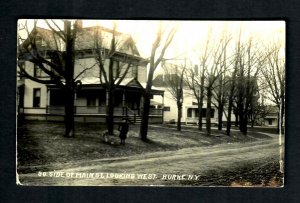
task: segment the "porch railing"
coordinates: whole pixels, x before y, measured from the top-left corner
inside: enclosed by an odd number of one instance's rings
[[[123,115],[127,117],[127,118],[131,118],[132,119],[133,117],[133,121],[135,124],[137,115],[134,110],[131,109],[126,106],[124,107],[123,108]]]
[[[106,106],[75,106],[74,108],[74,112],[75,114],[79,114],[106,115]],[[131,116],[135,116],[139,115],[140,110],[136,109],[137,110],[133,110],[127,107],[114,107],[114,115],[120,116],[124,115]],[[47,106],[46,109],[47,114],[64,115],[65,113],[64,106]],[[150,115],[158,116],[163,114],[163,109],[150,109]]]
[[[152,115],[162,115],[163,113],[163,109],[150,109],[150,110],[149,114]]]

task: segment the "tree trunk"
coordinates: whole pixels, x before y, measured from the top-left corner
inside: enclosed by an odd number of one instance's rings
[[[281,120],[280,121],[281,133],[284,134],[285,133],[284,128],[284,118],[285,108],[284,110],[285,106],[284,99],[283,97],[281,100],[281,111],[280,116]]]
[[[211,88],[208,88],[207,91],[207,102],[206,117],[206,127],[207,135],[211,135],[211,104],[212,92]]]
[[[240,133],[241,131],[244,135],[245,131],[245,117],[244,108],[243,97],[241,97],[238,102],[238,106],[239,112],[238,110],[239,125]]]
[[[202,112],[203,100],[200,99],[200,102],[198,102],[198,130],[201,131],[202,131]]]
[[[242,132],[245,136],[247,133],[247,116],[244,115],[247,114],[243,112],[245,111],[240,110],[239,113],[239,126],[240,132]]]
[[[181,102],[177,102],[178,115],[177,118],[177,130],[180,131],[181,131],[181,124],[182,110],[182,103]]]
[[[74,127],[74,81],[73,77],[74,73],[74,38],[72,37],[71,28],[71,22],[69,21],[65,21],[66,37],[66,46],[65,77],[65,100],[65,136],[68,137],[73,137],[75,136]]]
[[[228,111],[228,115],[226,129],[226,133],[229,137],[230,136],[231,124],[231,119],[232,105],[232,101],[233,103],[232,99],[229,100]]]
[[[200,95],[199,94],[200,98],[200,102],[198,104],[198,110],[199,114],[198,119],[199,117],[198,122],[198,128],[201,132],[202,130],[202,110],[203,106],[204,90],[204,70],[202,73],[201,80]]]
[[[247,133],[247,129],[248,119],[247,114],[246,112],[244,117],[244,121],[243,125],[244,123],[243,130],[243,134],[246,135]]]
[[[239,115],[237,110],[234,114],[235,114],[235,127],[238,127],[239,125]]]
[[[107,109],[107,115],[106,115],[108,135],[113,135],[114,117],[114,92],[115,88],[114,79],[114,75],[113,64],[114,62],[112,58],[110,58],[109,63],[109,68],[108,66],[109,72],[109,83],[107,89],[108,93]],[[114,42],[111,43],[114,44]]]
[[[229,137],[230,136],[231,124],[231,114],[233,109],[234,111],[233,106],[233,99],[235,87],[235,80],[237,68],[235,66],[235,69],[232,75],[232,83],[230,89],[230,93],[228,101],[228,115],[227,120],[226,133]]]
[[[75,136],[74,129],[74,93],[71,87],[65,87],[65,123],[65,137],[73,137]]]
[[[147,140],[148,124],[149,120],[150,104],[150,98],[149,93],[146,93],[144,96],[144,100],[142,116],[142,120],[140,130],[140,135],[142,140],[145,141]]]
[[[108,88],[107,97],[108,95],[107,102],[107,111],[106,109],[107,113],[106,118],[108,134],[111,135],[113,135],[114,119],[114,90],[110,88]]]
[[[218,130],[222,130],[222,126],[223,122],[222,124],[223,110],[223,105],[219,104],[218,113]]]

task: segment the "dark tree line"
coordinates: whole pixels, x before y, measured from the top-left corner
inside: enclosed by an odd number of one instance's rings
[[[55,84],[63,90],[65,97],[65,115],[64,119],[65,125],[65,137],[72,137],[75,135],[74,128],[74,94],[76,90],[80,85],[80,81],[76,81],[73,76],[74,74],[74,66],[75,58],[74,45],[77,33],[80,29],[76,20],[73,25],[73,29],[70,21],[66,20],[63,21],[63,29],[53,20],[49,21],[45,21],[49,28],[51,33],[49,37],[53,40],[54,47],[50,50],[45,49],[38,43],[39,35],[37,24],[38,20],[34,20],[32,32],[31,33],[26,22],[20,28],[27,32],[27,38],[23,39],[19,34],[18,39],[18,73],[20,77],[25,77],[39,83],[47,85],[51,84]],[[29,73],[24,66],[24,61],[29,61],[38,66],[41,71],[48,76],[47,79],[38,78]],[[62,42],[65,46],[65,49],[61,49]],[[46,45],[49,49],[49,44]]]
[[[211,110],[214,105],[218,111],[218,130],[222,130],[222,120],[224,113],[227,118],[226,133],[230,135],[232,123],[232,116],[234,112],[240,130],[243,134],[247,134],[247,126],[250,121],[252,127],[257,117],[265,115],[267,111],[264,105],[259,100],[259,94],[262,89],[268,94],[268,99],[275,103],[278,109],[279,128],[283,128],[284,122],[285,92],[285,62],[281,54],[282,46],[275,44],[267,48],[260,42],[251,37],[245,38],[241,29],[236,41],[225,31],[217,38],[212,37],[212,30],[209,31],[203,47],[198,47],[198,54],[199,63],[190,67],[186,64],[182,66],[176,66],[174,70],[166,70],[170,72],[175,71],[177,76],[167,81],[170,91],[176,101],[178,110],[177,123],[177,129],[181,129],[182,106],[183,100],[184,82],[188,86],[197,102],[198,108],[198,129],[202,131],[202,110],[206,100],[206,134],[211,135]],[[26,40],[19,36],[18,57],[18,75],[43,84],[55,84],[63,90],[65,95],[65,137],[74,137],[74,94],[81,85],[79,76],[96,65],[99,67],[99,80],[107,87],[107,120],[109,134],[113,133],[114,113],[114,96],[116,87],[120,84],[132,66],[139,63],[130,60],[125,56],[116,64],[115,55],[117,51],[118,42],[117,23],[114,24],[109,48],[103,47],[100,30],[94,30],[94,46],[93,50],[95,63],[92,67],[85,67],[78,75],[74,76],[75,53],[74,49],[77,35],[81,28],[79,20],[72,23],[68,20],[63,21],[63,26],[59,26],[55,20],[45,20],[51,33],[48,37],[52,39],[56,49],[46,50],[38,45],[38,33],[37,22],[35,19],[33,28],[30,33],[26,22],[20,29],[27,32]],[[143,96],[142,122],[140,128],[140,138],[146,142],[148,129],[152,83],[154,74],[157,68],[164,60],[164,56],[176,33],[176,26],[166,28],[160,21],[150,54],[147,81]],[[23,66],[23,61],[29,61],[38,66],[41,71],[49,77],[45,79],[34,77]],[[263,81],[264,87],[260,85],[258,81]]]
[[[252,127],[258,119],[264,119],[270,112],[270,108],[259,99],[267,94],[270,101],[274,102],[278,108],[279,115],[278,119],[280,124],[278,126],[282,128],[284,120],[285,65],[284,60],[280,52],[283,48],[277,45],[268,49],[262,42],[251,37],[244,37],[241,28],[238,36],[234,42],[229,34],[224,31],[219,39],[213,39],[209,33],[205,44],[200,49],[199,64],[189,67],[186,71],[185,80],[194,97],[197,101],[198,109],[198,129],[202,131],[202,114],[203,102],[206,101],[207,110],[206,113],[206,131],[209,135],[211,131],[210,110],[213,104],[218,112],[218,130],[222,130],[224,123],[222,119],[224,114],[227,119],[226,126],[226,134],[230,135],[232,123],[232,114],[235,114],[235,124],[243,134],[247,134],[248,124]]]

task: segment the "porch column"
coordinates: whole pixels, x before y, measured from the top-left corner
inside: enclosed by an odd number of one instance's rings
[[[47,88],[47,94],[46,103],[47,101],[46,108],[46,113],[48,113],[50,104],[50,90],[48,86]]]
[[[160,95],[162,96],[162,125],[164,122],[164,94]]]
[[[122,93],[122,113],[123,117],[125,114],[127,117],[127,109],[125,109],[125,90],[123,90]]]
[[[76,105],[77,97],[77,91],[75,91],[74,94],[74,111],[75,115],[77,111]]]
[[[107,89],[106,90],[106,98],[105,111],[105,115],[108,116],[108,112],[109,98],[109,93]]]
[[[108,102],[109,94],[108,90],[106,90],[106,106],[108,106]]]
[[[140,100],[140,105],[139,114],[140,116],[143,112],[142,113],[142,109],[144,106],[144,97],[145,96],[141,95]]]
[[[123,107],[125,107],[125,90],[123,90],[122,104]]]

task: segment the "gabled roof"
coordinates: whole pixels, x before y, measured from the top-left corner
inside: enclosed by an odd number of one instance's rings
[[[120,84],[119,83],[119,87],[128,87],[132,88],[145,89],[146,87],[146,83],[141,83],[134,78],[124,78]],[[88,85],[96,86],[100,86],[105,84],[103,83],[101,83],[100,79],[97,77],[85,77],[81,79],[81,82],[83,86],[90,86]],[[152,86],[151,91],[154,94],[163,95],[164,91],[164,90],[159,89],[154,86]],[[116,83],[119,81],[117,80],[114,82]]]
[[[120,86],[136,87],[141,88],[145,88],[136,80],[137,79],[132,77],[130,78],[124,78],[119,85]],[[105,83],[101,83],[100,79],[97,77],[84,77],[81,79],[81,83],[84,85],[102,85]],[[119,79],[116,79],[115,84],[118,83]]]
[[[153,80],[152,84],[158,87],[164,87],[168,86],[168,82],[166,81],[171,80],[169,81],[174,80],[176,80],[178,76],[178,75],[174,73],[175,74],[163,74],[157,75],[157,77]],[[186,82],[184,80],[183,83],[183,87],[188,86]]]
[[[99,26],[95,26],[91,27],[81,28],[77,34],[77,37],[75,43],[75,50],[78,50],[91,49],[95,48],[95,39],[97,38],[102,47],[106,49],[110,49],[111,40],[113,35],[113,30]],[[131,36],[131,35],[118,32],[115,32],[116,46],[117,51],[128,54],[133,54],[131,55],[139,56],[140,55]]]
[[[101,84],[100,79],[97,77],[85,77],[81,78],[81,81],[82,85],[97,84]]]
[[[131,77],[133,78],[124,78],[120,84],[120,86],[122,86],[135,87],[144,89],[144,88],[139,81],[135,80],[137,79],[135,78]]]
[[[33,37],[31,36],[35,35],[42,38],[46,44],[46,46],[41,46],[37,45],[39,49],[48,50],[59,50],[62,42],[59,39],[58,41],[59,37],[56,34],[51,31],[51,30],[39,27],[37,27],[31,31],[30,35],[24,42],[22,45],[23,48],[27,47],[30,43],[30,36]]]
[[[159,87],[164,87],[165,85],[164,78],[163,80],[163,75],[161,74],[159,75],[157,75],[153,80],[152,84]]]
[[[113,30],[99,26],[90,27],[82,28],[77,32],[77,36],[75,40],[75,50],[80,50],[95,49],[96,39],[97,38],[102,48],[106,49],[110,49],[111,40],[113,35]],[[51,31],[51,30],[39,27],[37,27],[31,31],[30,36],[35,34],[43,39],[47,46],[39,47],[45,50],[60,50],[64,45],[62,40],[58,36],[58,35]],[[116,44],[116,51],[127,54],[136,56],[140,56],[140,55],[134,41],[131,36],[131,35],[118,32],[115,32]],[[28,37],[22,45],[24,47],[28,46],[30,42]]]

